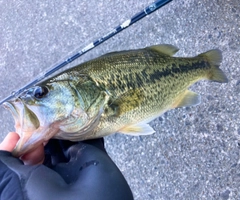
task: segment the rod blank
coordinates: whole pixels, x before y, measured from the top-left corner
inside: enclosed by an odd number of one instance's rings
[[[71,56],[64,61],[59,64],[48,70],[42,75],[37,77],[32,81],[21,88],[17,91],[12,93],[11,95],[0,101],[0,105],[9,100],[17,96],[28,88],[38,83],[58,70],[64,67],[68,64],[72,62],[87,52],[101,44],[128,27],[160,8],[168,3],[172,1],[173,0],[157,0],[148,6],[143,10],[135,15],[130,19],[127,20],[113,29],[108,33],[101,37],[95,41],[89,44],[77,53]]]

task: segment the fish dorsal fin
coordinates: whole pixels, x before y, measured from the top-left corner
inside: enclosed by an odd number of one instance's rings
[[[100,56],[100,57],[104,58],[105,57],[109,57],[117,55],[123,54],[134,51],[135,50],[120,50],[122,51],[117,51],[109,52],[105,54]]]
[[[197,94],[197,93],[187,90],[181,94],[177,97],[175,102],[173,103],[172,108],[185,107],[189,106],[198,105],[201,101],[200,95]]]
[[[154,50],[167,55],[171,56],[175,54],[179,49],[176,47],[172,45],[168,44],[163,44],[159,45],[154,45],[146,48]]]
[[[136,124],[126,125],[126,126],[117,132],[121,133],[135,136],[144,135],[149,135],[154,133],[155,132],[153,128],[148,124],[144,123],[138,123],[140,124]]]
[[[100,56],[101,57],[105,57],[112,56],[116,55],[120,53],[120,51],[116,51],[112,52],[109,52],[105,54]],[[124,52],[123,50],[122,52]]]

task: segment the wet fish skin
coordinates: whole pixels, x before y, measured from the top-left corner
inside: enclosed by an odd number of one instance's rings
[[[101,57],[102,59],[96,61],[101,63],[97,65],[95,60],[89,62],[82,66],[84,70],[98,85],[111,94],[110,103],[106,111],[110,109],[113,114],[109,116],[108,114],[103,115],[104,120],[100,121],[97,133],[101,135],[109,134],[117,131],[135,135],[153,133],[152,129],[141,124],[144,128],[140,131],[134,126],[130,126],[137,131],[130,132],[126,129],[122,128],[123,124],[136,124],[144,119],[146,123],[157,117],[167,110],[178,107],[194,105],[200,103],[200,98],[197,94],[190,92],[186,92],[187,88],[195,82],[201,79],[207,79],[219,82],[227,82],[227,78],[224,74],[218,67],[222,59],[220,50],[213,50],[192,58],[180,58],[172,56],[178,49],[170,45],[161,45],[138,50],[111,53]],[[182,99],[185,97],[189,97],[189,99]],[[137,97],[132,100],[132,96]]]
[[[34,113],[40,124],[36,129],[31,136],[26,138],[28,128],[21,124],[23,132],[19,130],[21,138],[15,150],[14,154],[21,154],[30,150],[39,144],[53,137],[55,138],[76,141],[101,137],[117,132],[135,135],[143,135],[152,134],[154,131],[147,123],[168,110],[178,107],[195,105],[200,103],[200,96],[186,89],[191,85],[202,79],[206,79],[223,83],[227,82],[227,78],[219,67],[222,60],[221,51],[215,49],[191,58],[172,57],[179,50],[171,45],[158,45],[141,49],[110,53],[79,65],[41,83],[38,86],[31,88],[17,99],[18,105],[12,113],[17,111],[22,118],[24,118],[20,112],[25,109],[21,109],[18,102],[22,102],[30,111]],[[46,87],[48,91],[42,98],[34,98],[37,88],[38,87],[42,88]],[[19,125],[21,120],[18,120],[15,113],[15,123]],[[14,106],[14,101],[11,101],[11,106],[7,105],[9,107]],[[37,123],[35,118],[31,123]],[[36,125],[32,126],[28,124],[29,127],[36,127]]]

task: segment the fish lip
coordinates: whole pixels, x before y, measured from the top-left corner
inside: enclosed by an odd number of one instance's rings
[[[3,107],[8,110],[9,110],[13,117],[15,122],[15,129],[16,133],[20,136],[20,138],[14,149],[12,153],[13,155],[18,157],[25,153],[29,150],[34,148],[34,146],[27,144],[26,146],[26,144],[30,138],[31,139],[34,134],[38,129],[39,127],[40,126],[35,124],[40,123],[38,116],[31,110],[30,110],[24,102],[19,98],[16,99],[11,101],[4,102]],[[32,115],[36,116],[33,119],[37,120],[37,123],[33,123],[33,122],[30,118],[34,116]],[[28,113],[32,113],[31,115]]]
[[[22,126],[23,120],[27,118],[24,118],[26,113],[25,112],[27,111],[34,114],[36,119],[40,122],[37,115],[30,109],[28,107],[24,102],[22,99],[18,98],[17,99],[10,101],[4,102],[3,105],[4,108],[10,111],[16,123],[16,121],[19,122]]]
[[[8,101],[3,103],[3,107],[8,110],[9,110],[13,117],[15,121],[15,125],[16,125],[18,121],[19,124],[21,119],[19,107],[16,106],[15,102],[21,103],[18,101]],[[21,104],[20,107],[22,106]]]
[[[3,105],[3,107],[11,112],[13,116],[14,116],[18,117],[19,115],[19,113],[18,113],[16,108],[13,103],[11,103],[7,101],[8,102],[4,102]]]

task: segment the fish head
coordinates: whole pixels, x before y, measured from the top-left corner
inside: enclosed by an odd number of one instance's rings
[[[32,87],[23,92],[14,99],[4,103],[4,107],[10,111],[14,119],[16,132],[19,134],[20,138],[13,152],[13,155],[20,156],[33,150],[51,138],[68,139],[60,136],[70,132],[78,132],[88,123],[89,119],[88,115],[84,109],[84,104],[80,97],[68,81],[60,81],[58,82],[50,82]]]

